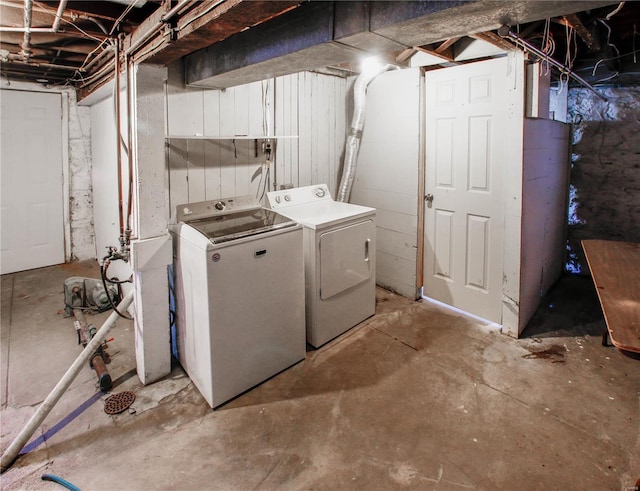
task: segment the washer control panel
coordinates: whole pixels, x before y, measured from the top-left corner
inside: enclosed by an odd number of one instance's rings
[[[333,200],[326,184],[315,185],[274,191],[267,193],[267,206],[272,209],[284,208],[288,206],[299,205],[326,200]]]
[[[187,222],[193,220],[215,216],[225,215],[231,213],[235,213],[252,209],[261,208],[259,201],[252,195],[224,198],[208,201],[197,202],[179,205],[176,208],[176,217],[178,222]]]

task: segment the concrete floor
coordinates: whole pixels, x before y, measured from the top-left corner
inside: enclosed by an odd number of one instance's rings
[[[132,324],[120,319],[112,331],[110,372],[117,385],[113,391],[133,390],[137,397],[132,410],[113,417],[106,414],[90,368],[83,371],[35,435],[22,456],[0,478],[1,489],[62,489],[59,485],[39,479],[44,472],[57,475],[85,490],[150,490],[346,489],[613,490],[631,489],[640,475],[640,361],[599,343],[604,324],[589,278],[564,278],[543,303],[522,340],[510,339],[483,323],[427,302],[414,302],[378,289],[376,315],[328,345],[307,353],[307,359],[213,412],[177,365],[169,378],[144,388],[135,375]],[[89,261],[2,276],[2,380],[1,445],[3,452],[79,352],[71,319],[63,317],[62,281],[71,276],[98,277],[95,263]],[[107,313],[92,318],[98,327]]]

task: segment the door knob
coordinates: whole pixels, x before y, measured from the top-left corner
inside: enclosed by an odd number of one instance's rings
[[[433,194],[426,194],[424,197],[425,202],[432,203],[432,202],[434,198]]]

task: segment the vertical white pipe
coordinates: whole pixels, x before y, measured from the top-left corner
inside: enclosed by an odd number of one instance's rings
[[[32,10],[33,4],[33,0],[25,0],[24,3],[25,4],[24,11],[24,34],[22,46],[22,50],[21,54],[25,61],[27,61],[31,55],[30,43],[31,29]]]
[[[60,26],[60,25],[62,18],[63,13],[66,7],[67,1],[69,0],[60,0],[52,28],[53,32],[57,32]]]

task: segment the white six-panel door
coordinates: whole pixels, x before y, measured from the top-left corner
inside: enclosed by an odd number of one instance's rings
[[[508,65],[507,57],[460,66],[431,71],[426,74],[426,151],[424,295],[443,302],[494,322],[501,323],[502,301],[504,221],[504,170],[505,166],[504,141],[515,130],[507,122],[508,92],[505,88]]]
[[[63,211],[61,94],[7,90],[3,90],[0,98],[1,108],[0,166],[1,170],[1,250],[0,265],[2,274],[61,263],[65,261]]]

